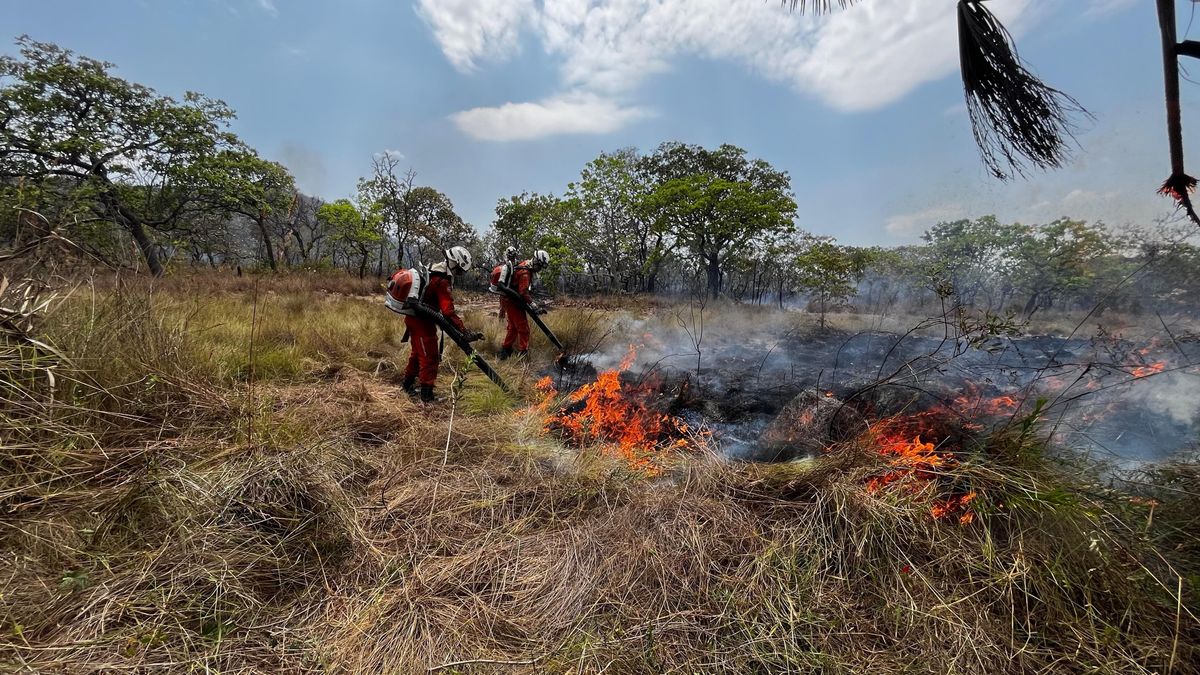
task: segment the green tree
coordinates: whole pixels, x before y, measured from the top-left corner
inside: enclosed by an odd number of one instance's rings
[[[845,303],[856,294],[856,281],[860,278],[869,259],[862,254],[837,245],[829,239],[815,239],[795,258],[794,263],[798,271],[798,287],[809,294],[819,314],[819,326],[825,328],[827,315],[829,311]]]
[[[399,159],[387,152],[376,155],[373,161],[373,174],[370,179],[360,178],[358,185],[358,197],[360,202],[370,204],[379,216],[378,223],[381,231],[380,246],[380,270],[381,274],[388,231],[394,232],[396,245],[396,265],[406,267],[406,259],[410,258],[409,244],[413,231],[413,216],[409,198],[414,186],[416,172],[410,168],[402,177],[398,172]],[[413,263],[420,258],[411,258]]]
[[[643,288],[650,254],[648,247],[650,221],[642,204],[648,190],[643,173],[639,171],[640,157],[635,149],[629,148],[612,153],[602,153],[584,167],[578,181],[568,185],[567,197],[578,205],[578,218],[572,223],[576,226],[570,236],[577,256],[591,268],[603,268],[609,272],[608,286],[618,282],[628,291]]]
[[[963,305],[975,305],[981,294],[986,294],[991,305],[995,295],[999,293],[998,305],[1002,306],[1012,289],[1008,282],[1016,262],[1016,254],[1027,231],[1022,226],[1001,224],[995,217],[988,215],[972,221],[967,219],[939,223],[921,235],[928,244],[926,251],[930,276],[940,283],[947,283]]]
[[[1028,297],[1022,313],[1027,317],[1032,316],[1038,309],[1052,306],[1057,299],[1086,290],[1095,279],[1100,268],[1099,262],[1115,253],[1114,241],[1102,227],[1092,226],[1084,222],[1063,218],[1046,225],[1028,228],[1028,234],[1022,240],[1017,252],[1018,260],[1014,275],[1014,282],[1018,290],[1024,292]]]
[[[227,216],[236,215],[244,217],[252,223],[263,250],[264,257],[273,271],[277,270],[279,257],[276,251],[270,225],[273,218],[289,218],[298,198],[293,177],[283,165],[260,158],[253,150],[241,147],[224,151],[194,163],[186,168],[178,179],[182,186],[195,196],[193,211],[215,210]]]
[[[153,275],[162,274],[163,268],[153,230],[170,227],[189,206],[194,194],[178,185],[187,182],[185,172],[196,162],[241,145],[226,128],[234,113],[223,103],[189,91],[181,102],[157,94],[151,89],[111,75],[112,64],[76,55],[56,45],[19,38],[20,58],[0,56],[0,178],[23,178],[36,182],[57,181],[75,191],[84,191],[97,216],[122,228],[134,239]]]
[[[360,278],[364,277],[374,247],[379,241],[378,214],[361,211],[347,199],[341,199],[325,204],[318,208],[316,218],[330,230],[333,241],[355,252],[359,258],[358,274]]]
[[[579,254],[577,243],[569,237],[579,232],[579,202],[574,199],[560,199],[552,195],[524,193],[508,198],[502,198],[496,208],[496,217],[490,238],[492,249],[489,253],[494,260],[501,261],[503,249],[514,245],[521,256],[528,256],[535,250],[542,249],[551,254],[551,265],[539,277],[550,286],[564,271],[579,272],[589,269]],[[600,272],[592,268],[593,273]]]
[[[790,191],[790,179],[787,173],[775,169],[764,160],[747,158],[745,151],[732,145],[723,145],[714,150],[678,143],[667,143],[659,147],[647,163],[646,171],[657,179],[657,184],[646,204],[661,222],[697,261],[705,272],[708,293],[715,298],[721,293],[723,282],[723,267],[734,256],[753,243],[768,245],[793,232],[796,206]]]
[[[496,217],[493,223],[493,230],[495,234],[495,245],[499,250],[493,253],[498,254],[511,245],[523,254],[535,249],[541,236],[546,233],[547,223],[553,219],[553,211],[558,208],[561,201],[552,195],[543,195],[536,193],[522,193],[522,194],[500,199],[495,209]]]
[[[415,187],[406,194],[406,207],[412,234],[416,235],[416,243],[419,258],[423,260],[428,251],[441,251],[456,245],[468,245],[476,236],[474,229],[458,215],[450,198],[441,192],[431,187]]]

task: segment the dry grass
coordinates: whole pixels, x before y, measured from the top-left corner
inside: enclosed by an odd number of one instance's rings
[[[4,422],[13,431],[0,480],[0,665],[40,672],[145,671],[420,672],[446,665],[441,672],[878,672],[883,673],[1200,672],[1200,624],[1196,619],[1195,466],[1185,463],[1118,492],[1044,458],[1032,435],[994,438],[987,456],[962,463],[952,479],[983,494],[976,523],[963,527],[933,520],[921,489],[871,493],[863,484],[880,459],[850,446],[805,465],[733,465],[710,456],[684,460],[650,480],[598,451],[566,451],[475,373],[458,382],[456,402],[430,410],[417,407],[391,384],[407,349],[396,342],[396,321],[370,301],[292,292],[261,293],[257,308],[244,292],[125,289],[75,293],[40,327],[71,363],[5,339],[0,368]],[[550,314],[556,328],[576,341],[601,339],[598,309],[580,305]],[[533,364],[506,362],[502,373],[530,398],[537,363],[553,355],[537,341]],[[446,359],[445,390],[462,366],[460,357]],[[467,314],[479,326],[490,306],[481,298]],[[251,315],[257,315],[253,381],[249,353]],[[45,384],[49,365],[59,373],[53,391]],[[284,365],[264,367],[266,353]]]
[[[273,273],[248,268],[240,274],[233,268],[185,268],[174,270],[166,276],[156,279],[132,275],[108,275],[95,278],[94,285],[103,290],[109,290],[119,285],[135,285],[144,289],[154,289],[161,293],[179,297],[192,295],[207,296],[220,293],[233,294],[250,294],[257,288],[261,294],[328,294],[344,296],[377,296],[386,283],[371,274],[361,278],[341,270],[314,271],[297,269]]]

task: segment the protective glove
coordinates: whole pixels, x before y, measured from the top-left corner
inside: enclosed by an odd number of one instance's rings
[[[467,333],[466,333],[465,337],[468,342],[473,342],[481,340],[485,337],[483,333],[478,331],[472,331]]]

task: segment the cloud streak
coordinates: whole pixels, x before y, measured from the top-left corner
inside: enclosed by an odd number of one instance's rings
[[[527,103],[508,103],[495,107],[483,107],[456,113],[451,118],[461,130],[476,139],[490,141],[508,141],[529,140],[563,134],[601,134],[616,131],[632,121],[648,115],[647,111],[634,107],[623,107],[612,102],[591,96],[584,95],[575,97],[568,96]]]
[[[930,227],[940,222],[951,221],[967,217],[969,210],[963,203],[945,203],[917,212],[893,215],[885,225],[885,230],[892,236],[907,240],[914,239]]]

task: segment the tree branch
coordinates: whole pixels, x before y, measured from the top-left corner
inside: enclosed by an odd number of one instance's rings
[[[1186,40],[1176,45],[1176,54],[1179,56],[1185,56],[1200,59],[1200,41]]]

